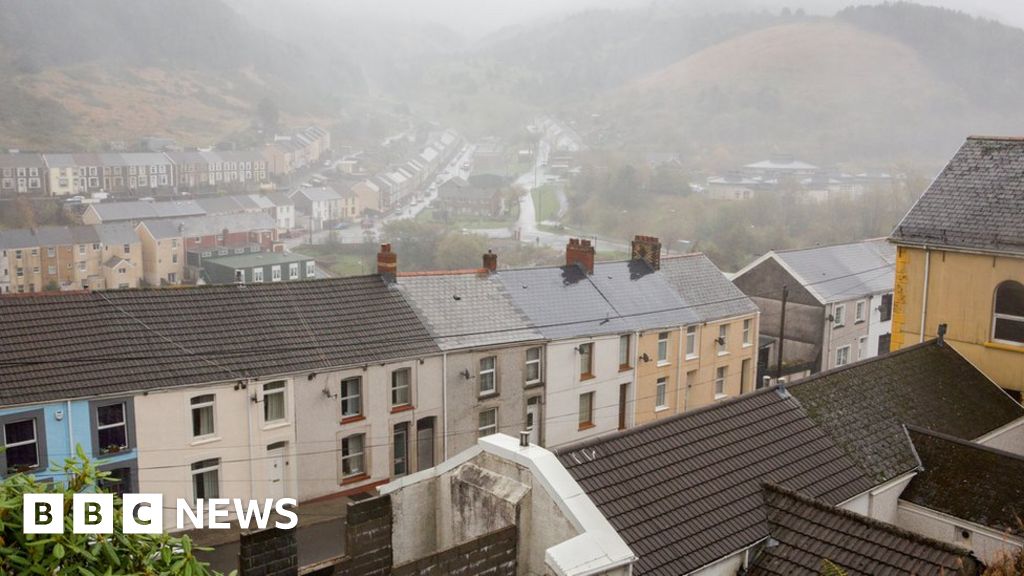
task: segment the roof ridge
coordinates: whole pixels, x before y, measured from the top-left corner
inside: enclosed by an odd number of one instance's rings
[[[944,433],[909,424],[904,424],[905,428],[910,432],[932,437],[944,441],[956,444],[968,448],[997,455],[1024,462],[1024,455],[1021,455],[997,448],[985,445],[974,441],[958,438]]]
[[[931,546],[953,554],[965,556],[972,556],[972,551],[946,542],[931,538],[891,524],[835,506],[831,506],[824,502],[804,495],[776,484],[766,482],[761,484],[764,492],[774,492],[825,512],[865,524],[871,527],[886,531],[897,536],[902,537],[920,544]],[[769,506],[766,501],[765,506]]]
[[[879,237],[868,238],[850,242],[838,242],[802,248],[774,249],[769,251],[776,254],[780,254],[807,251],[826,248],[831,248],[843,246],[850,246],[888,240],[887,236]]]
[[[989,135],[970,135],[965,139],[970,140],[985,140],[996,141],[1017,142],[1024,143],[1024,136]]]

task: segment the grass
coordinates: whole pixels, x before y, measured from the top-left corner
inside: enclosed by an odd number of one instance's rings
[[[339,246],[330,244],[316,245],[303,244],[295,249],[294,252],[314,257],[316,261],[336,277],[362,275],[372,273],[375,268],[375,261],[372,253],[353,253],[351,249],[343,252]]]
[[[417,222],[432,223],[444,223],[446,227],[456,229],[482,229],[503,228],[507,227],[515,222],[515,216],[510,216],[502,219],[461,217],[453,218],[446,222],[434,219],[435,209],[432,207],[427,207],[420,212],[415,218]]]
[[[557,192],[554,186],[550,184],[545,185],[531,191],[535,208],[536,218],[538,223],[545,221],[554,221],[558,219],[559,205]]]

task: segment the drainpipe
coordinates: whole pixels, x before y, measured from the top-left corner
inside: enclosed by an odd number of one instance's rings
[[[443,454],[444,460],[448,460],[448,421],[447,398],[447,376],[448,372],[447,359],[447,352],[444,352],[442,358],[442,428],[442,432]]]
[[[250,498],[255,500],[255,486],[254,473],[253,450],[253,427],[252,423],[254,406],[259,406],[250,399],[250,379],[244,380],[243,397],[245,404],[245,409],[247,418],[248,436],[248,462],[249,472]],[[255,388],[251,393],[256,394]]]
[[[835,311],[836,303],[831,303],[829,310],[830,312],[826,319],[828,326],[828,331],[827,344],[825,350],[825,356],[822,370],[827,370],[832,357],[831,350],[832,339],[835,323]],[[832,320],[829,320],[829,316],[831,316]]]
[[[919,342],[923,342],[925,338],[926,315],[928,296],[930,265],[930,250],[925,246],[925,265],[921,315],[919,337]]]
[[[683,379],[684,372],[683,367],[685,359],[684,352],[685,326],[680,326],[679,331],[678,353],[677,360],[677,390],[682,389],[682,408],[680,412],[686,412],[688,397],[688,388],[687,384]],[[677,409],[678,407],[678,397],[677,399]]]
[[[74,440],[72,412],[72,404],[70,400],[67,400],[66,405],[66,414],[68,431],[69,449],[69,457],[75,457],[76,451]]]

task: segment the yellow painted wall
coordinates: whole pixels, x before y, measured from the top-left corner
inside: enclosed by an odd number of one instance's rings
[[[1024,259],[933,250],[930,262],[924,339],[935,338],[939,323],[949,326],[946,337],[959,352],[1003,388],[1024,391],[1024,347],[990,343],[995,288],[1000,282],[1011,279],[1024,282]],[[898,250],[894,304],[893,350],[917,344],[921,339],[921,312],[924,301],[926,251],[920,249],[900,246]]]
[[[636,409],[634,423],[640,424],[675,414],[678,401],[677,373],[679,360],[679,327],[672,329],[658,330],[641,333],[637,357],[642,359],[645,353],[651,361],[637,360],[635,405]],[[660,332],[668,332],[668,351],[667,362],[661,365],[657,362],[658,341]],[[665,408],[658,411],[656,405],[657,380],[662,377],[667,377]]]

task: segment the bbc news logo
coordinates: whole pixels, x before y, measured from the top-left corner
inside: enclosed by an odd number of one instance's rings
[[[177,499],[175,507],[176,529],[181,530],[196,528],[227,529],[232,527],[227,520],[233,511],[240,528],[249,529],[251,525],[261,529],[266,529],[275,513],[280,518],[274,521],[275,528],[290,529],[297,525],[298,517],[291,507],[296,506],[296,500],[291,498],[256,500],[213,498],[197,500],[194,504],[184,499]],[[113,534],[116,511],[113,494],[91,493],[77,493],[73,495],[71,514],[73,532],[77,534]],[[25,534],[63,534],[65,525],[64,494],[33,493],[23,495],[23,530]],[[159,534],[164,531],[163,494],[124,494],[121,498],[122,531],[126,534]]]

